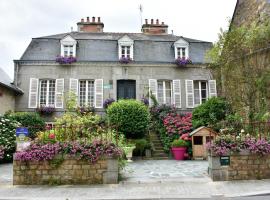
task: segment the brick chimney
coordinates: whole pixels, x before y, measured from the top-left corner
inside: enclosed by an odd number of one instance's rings
[[[142,25],[142,33],[154,35],[157,35],[168,34],[168,25],[164,24],[164,23],[163,21],[160,25],[159,20],[160,19],[156,19],[156,23],[154,23],[154,19],[151,19],[151,23],[149,25],[148,20],[149,19],[145,19],[145,24]]]
[[[103,32],[104,25],[101,21],[99,16],[97,19],[97,22],[95,17],[92,17],[92,21],[91,22],[89,17],[87,17],[86,20],[82,18],[80,22],[77,23],[78,31],[81,32],[86,32],[99,33]]]

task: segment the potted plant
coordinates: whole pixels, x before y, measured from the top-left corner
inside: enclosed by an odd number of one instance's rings
[[[175,61],[175,62],[177,65],[178,66],[182,67],[187,65],[188,64],[192,64],[192,61],[188,58],[183,58],[185,57],[181,58],[177,58]]]
[[[48,106],[42,105],[35,110],[42,115],[51,115],[54,111],[55,113],[55,107],[53,106]]]
[[[77,61],[76,57],[70,56],[67,57],[63,56],[57,56],[56,58],[56,62],[58,62],[60,64],[69,64],[73,63]]]
[[[123,149],[128,160],[128,162],[132,162],[131,157],[132,159],[133,150],[137,147],[133,144],[128,144],[128,145],[123,147]]]
[[[171,145],[171,150],[175,159],[178,160],[184,160],[186,151],[188,146],[188,142],[184,141],[186,140],[179,139],[177,139],[173,141]]]
[[[133,60],[129,57],[121,57],[119,60],[119,62],[123,64],[127,64],[131,62]]]

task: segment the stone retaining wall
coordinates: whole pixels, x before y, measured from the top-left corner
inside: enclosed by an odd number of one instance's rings
[[[118,183],[118,159],[104,159],[98,160],[95,164],[91,164],[89,161],[85,160],[67,159],[63,159],[65,160],[56,162],[48,161],[32,161],[28,162],[16,161],[13,162],[13,185],[37,185],[50,184],[48,185],[71,184],[114,184]]]
[[[270,155],[263,156],[246,153],[242,153],[244,154],[234,154],[230,155],[230,164],[227,166],[221,166],[220,160],[220,156],[210,155],[208,157],[209,167],[208,172],[209,170],[209,175],[212,179],[214,181],[219,181],[242,180],[248,180],[265,179],[269,179],[270,177]]]

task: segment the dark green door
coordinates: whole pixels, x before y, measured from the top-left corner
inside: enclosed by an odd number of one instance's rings
[[[117,83],[117,99],[136,99],[136,81],[134,80],[118,80]]]

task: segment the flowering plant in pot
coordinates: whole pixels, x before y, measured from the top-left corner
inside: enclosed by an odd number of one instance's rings
[[[175,62],[177,65],[178,66],[182,67],[187,65],[188,64],[192,64],[192,63],[191,59],[183,57],[184,58],[180,58],[180,57],[176,59]]]
[[[57,56],[56,58],[56,62],[58,62],[60,64],[69,64],[73,63],[77,61],[76,57],[70,56],[67,57],[63,56]]]
[[[131,162],[132,162],[131,157],[132,159],[133,151],[136,147],[135,144],[128,144],[124,146],[123,149],[127,159],[129,159],[126,161]]]
[[[188,146],[188,142],[184,141],[186,140],[179,139],[177,139],[173,141],[171,145],[171,150],[173,154],[175,159],[178,160],[184,160],[186,151]]]
[[[119,62],[123,64],[127,64],[131,62],[133,60],[129,57],[121,57],[119,60]]]
[[[55,110],[55,107],[53,106],[48,106],[42,105],[35,110],[42,115],[48,115],[52,114]]]

